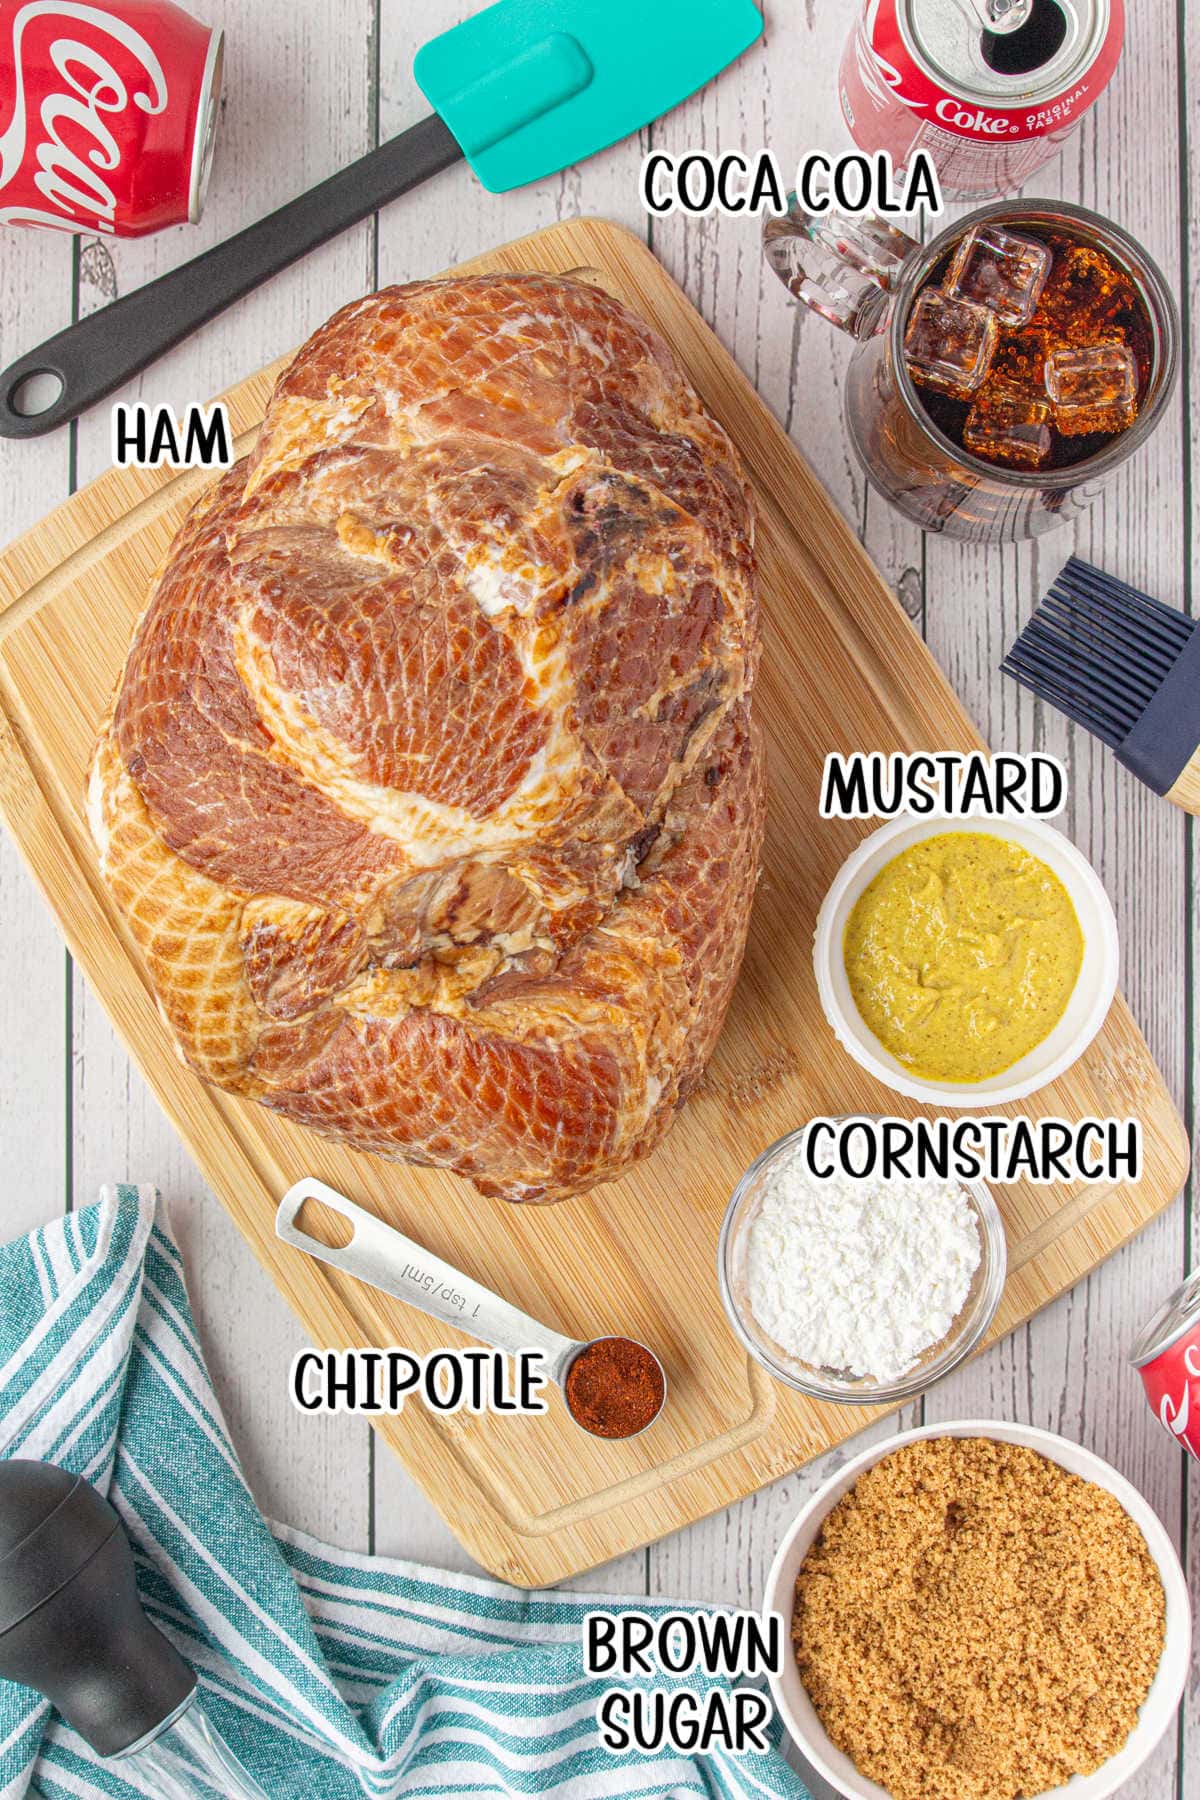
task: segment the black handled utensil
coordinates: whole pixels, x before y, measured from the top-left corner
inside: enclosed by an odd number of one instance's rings
[[[317,247],[464,157],[491,192],[502,192],[571,165],[641,129],[701,87],[753,44],[763,32],[762,16],[747,0],[619,0],[503,0],[425,46],[415,62],[418,81],[437,111],[422,122],[230,239],[53,336],[0,374],[0,435],[18,439],[39,436],[78,416],[243,296]],[[29,385],[36,376],[60,383],[55,399],[34,410]]]
[[[63,330],[13,364],[0,379],[0,434],[17,439],[41,435],[78,416],[260,284],[401,194],[461,159],[462,151],[439,117],[433,116],[239,234]],[[39,412],[21,412],[22,388],[34,376],[51,376],[62,384],[57,397]]]
[[[21,1460],[0,1460],[0,1680],[16,1682],[40,1691],[100,1757],[137,1770],[139,1789],[172,1798],[220,1794],[231,1800],[268,1800],[205,1714],[192,1669],[144,1611],[137,1588],[133,1553],[117,1512],[88,1482],[53,1464]]]

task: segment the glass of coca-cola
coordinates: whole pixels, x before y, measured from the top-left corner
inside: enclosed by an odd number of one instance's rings
[[[786,217],[769,219],[765,233],[767,258],[796,299],[859,341],[846,377],[846,417],[852,444],[870,479],[891,502],[923,528],[977,541],[1010,541],[1036,536],[1087,509],[1105,481],[1156,429],[1178,376],[1178,311],[1158,266],[1127,232],[1093,212],[1061,202],[1010,200],[978,209],[923,246],[880,219],[809,214],[795,202]]]

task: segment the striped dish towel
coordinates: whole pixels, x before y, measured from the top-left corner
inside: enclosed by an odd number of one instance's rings
[[[595,1702],[608,1685],[582,1672],[581,1620],[598,1605],[618,1611],[631,1602],[512,1591],[496,1584],[341,1552],[264,1521],[249,1493],[223,1423],[192,1323],[179,1253],[156,1216],[154,1189],[106,1188],[100,1203],[0,1250],[0,1456],[49,1460],[85,1476],[113,1501],[134,1544],[140,1590],[148,1612],[196,1669],[207,1711],[272,1800],[490,1800],[494,1796],[551,1796],[555,1800],[807,1800],[807,1792],[780,1755],[617,1757],[602,1748],[595,1726]],[[31,1794],[55,1800],[152,1795],[125,1767],[103,1763],[31,1690],[0,1681],[0,1800]],[[639,1610],[673,1611],[666,1602],[637,1600]]]

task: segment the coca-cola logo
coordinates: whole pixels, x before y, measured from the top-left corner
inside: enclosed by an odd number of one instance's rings
[[[877,107],[887,107],[892,99],[899,100],[905,107],[915,111],[925,110],[929,102],[906,95],[903,90],[904,75],[883,56],[864,32],[860,36],[857,45],[857,60],[859,72],[864,88]]]
[[[33,224],[77,232],[83,227],[112,233],[118,198],[106,175],[120,168],[122,147],[109,122],[133,108],[153,116],[167,107],[168,92],[165,72],[153,48],[133,26],[112,13],[76,0],[27,0],[12,20],[11,47],[14,93],[12,118],[0,136],[0,197],[24,166],[47,208],[21,204],[0,208],[0,224]],[[36,119],[31,121],[29,97],[32,82],[23,60],[29,27],[46,18],[63,28],[31,60],[43,87],[52,72],[58,81],[34,101]],[[71,34],[79,26],[93,27],[94,37]]]
[[[981,109],[969,109],[950,96],[939,100],[935,110],[938,119],[958,130],[976,135],[993,136],[1003,136],[1013,134],[1017,129],[1008,117],[1000,115],[989,115]]]
[[[1164,1394],[1160,1403],[1160,1422],[1172,1435],[1181,1440],[1186,1438],[1191,1424],[1192,1402],[1191,1379],[1184,1382],[1182,1393],[1176,1401],[1169,1393]],[[1183,1358],[1185,1375],[1193,1379],[1200,1378],[1200,1345],[1194,1344],[1188,1346]]]

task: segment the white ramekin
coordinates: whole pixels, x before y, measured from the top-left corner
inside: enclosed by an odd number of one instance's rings
[[[892,1090],[929,1105],[958,1108],[989,1107],[1023,1099],[1059,1078],[1078,1061],[1102,1027],[1115,997],[1119,976],[1119,945],[1115,915],[1103,885],[1089,862],[1063,834],[1040,820],[904,819],[890,821],[863,841],[843,864],[819,912],[814,939],[814,962],[818,991],[827,1020],[844,1049],[863,1067]],[[852,910],[866,887],[895,856],[927,838],[957,832],[981,833],[1012,841],[1047,864],[1070,893],[1084,938],[1084,955],[1080,974],[1064,1015],[1044,1042],[998,1076],[977,1082],[949,1083],[923,1079],[906,1070],[867,1026],[854,1002],[845,966],[844,935]]]
[[[932,1425],[893,1436],[854,1459],[819,1489],[785,1535],[768,1576],[763,1612],[779,1612],[790,1625],[795,1584],[800,1568],[827,1515],[864,1472],[907,1443],[946,1437],[983,1437],[1025,1446],[1113,1494],[1140,1529],[1162,1578],[1166,1599],[1166,1640],[1158,1671],[1136,1726],[1123,1748],[1099,1770],[1052,1790],[1056,1800],[1108,1800],[1145,1764],[1172,1722],[1185,1689],[1191,1659],[1192,1621],[1188,1585],[1171,1540],[1154,1511],[1133,1486],[1099,1457],[1055,1434],[1013,1424],[969,1421]],[[805,1758],[847,1800],[891,1800],[886,1790],[863,1776],[827,1736],[805,1689],[792,1656],[787,1656],[783,1674],[770,1680],[779,1715]],[[1028,1800],[1053,1800],[1049,1792]]]

